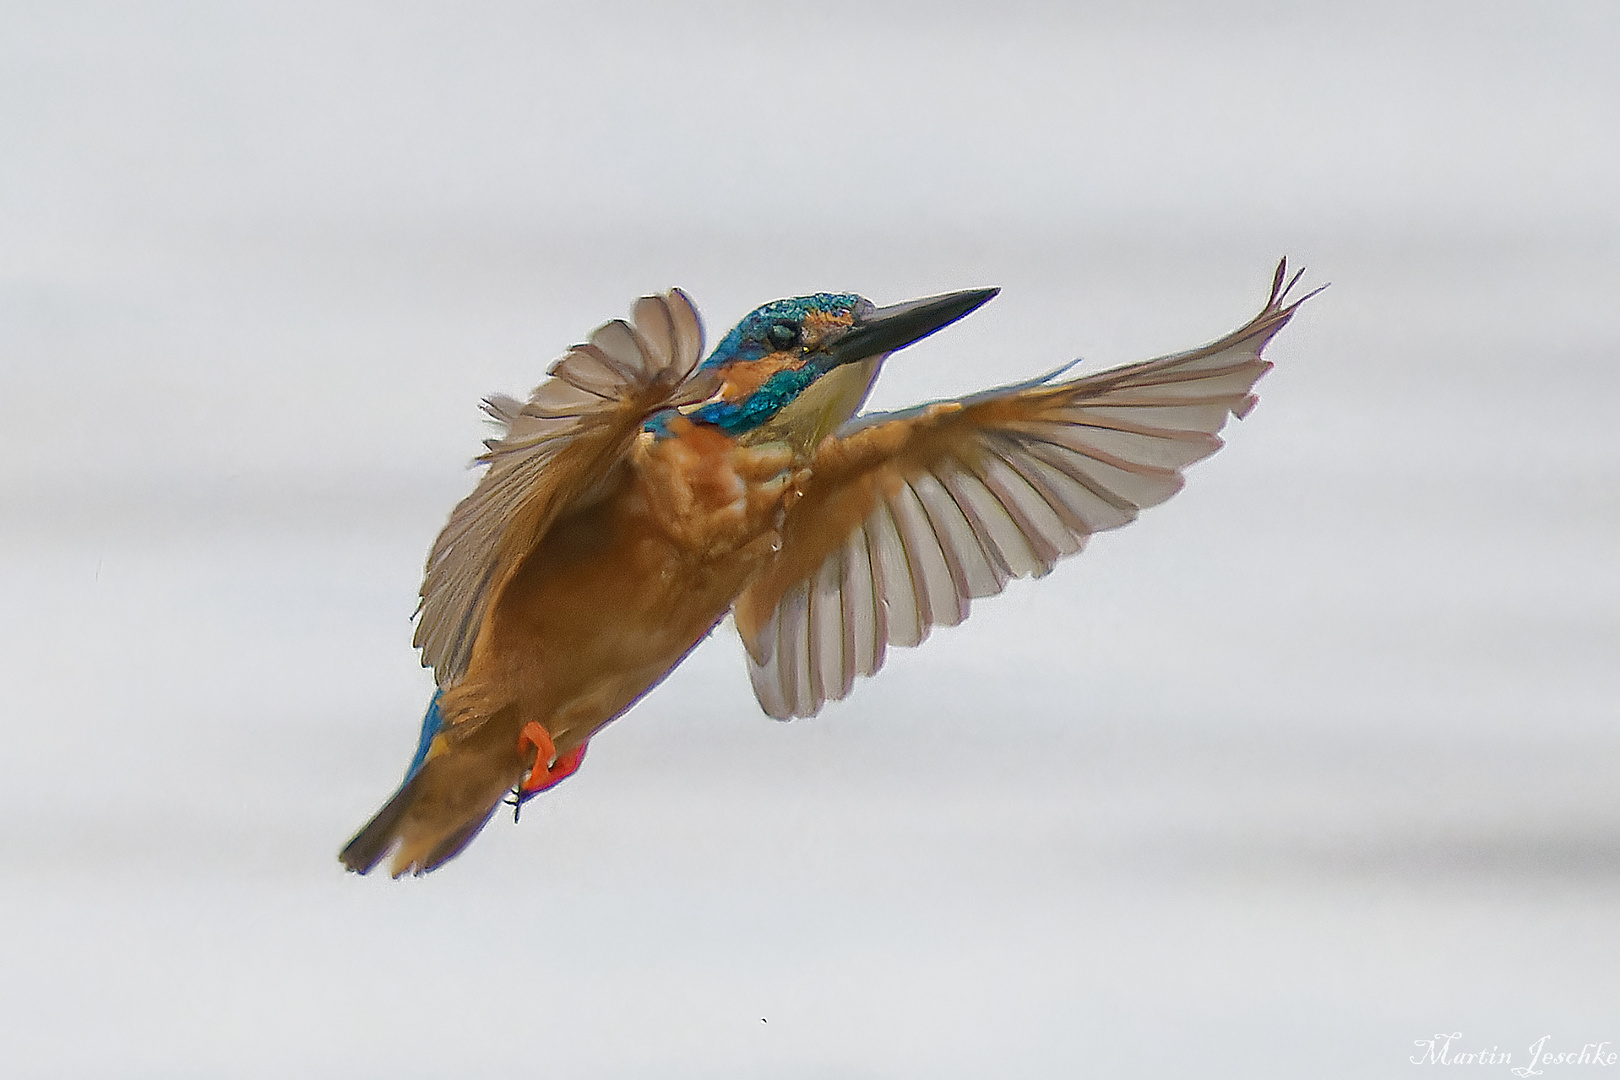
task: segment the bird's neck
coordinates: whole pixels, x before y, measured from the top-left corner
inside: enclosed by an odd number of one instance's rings
[[[879,356],[855,363],[845,364],[822,376],[768,420],[738,437],[738,442],[748,447],[769,443],[786,443],[798,458],[808,458],[818,445],[858,411],[868,395],[884,358]]]

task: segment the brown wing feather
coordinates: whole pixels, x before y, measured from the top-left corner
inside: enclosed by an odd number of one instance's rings
[[[660,296],[643,297],[633,306],[631,321],[608,322],[555,363],[525,404],[503,396],[489,399],[485,408],[504,429],[478,461],[488,467],[474,491],[456,506],[427,560],[415,643],[442,686],[455,682],[465,670],[487,610],[510,574],[564,510],[587,503],[625,456],[646,416],[662,408],[701,399],[713,391],[706,378],[694,376],[704,346],[699,314],[684,293],[677,289]]]
[[[1090,534],[1124,525],[1181,488],[1181,469],[1219,449],[1218,432],[1230,416],[1242,417],[1256,404],[1251,387],[1272,366],[1260,354],[1307,296],[1291,302],[1285,264],[1280,263],[1266,307],[1244,327],[1202,348],[1071,380],[1010,387],[905,412],[860,419],[818,448],[811,474],[783,524],[783,540],[775,561],[739,596],[734,609],[758,698],[768,714],[781,718],[814,714],[826,700],[845,697],[857,675],[872,675],[882,664],[886,645],[916,646],[934,625],[954,625],[966,617],[971,599],[997,593],[1014,577],[1046,574],[1058,558],[1079,551]]]

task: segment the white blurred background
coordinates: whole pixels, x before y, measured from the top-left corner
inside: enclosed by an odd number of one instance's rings
[[[0,648],[6,660],[0,810],[0,1074],[22,1077],[1377,1077],[1413,1075],[1414,1040],[1457,1031],[1464,1051],[1620,1040],[1620,445],[1620,8],[1610,2],[904,4],[12,3],[0,9]],[[682,285],[705,310],[712,339],[760,301],[828,288],[885,301],[1000,284],[994,304],[891,363],[873,403],[886,408],[1024,378],[1081,354],[1092,369],[1200,344],[1255,313],[1280,253],[1332,283],[1274,343],[1262,404],[1176,499],[1035,583],[1018,583],[812,721],[775,725],[753,705],[736,637],[724,628],[663,686],[597,739],[581,774],[420,882],[344,876],[334,853],[398,782],[431,684],[409,645],[421,559],[449,508],[472,484],[482,394],[526,391],[565,347],[648,291]]]

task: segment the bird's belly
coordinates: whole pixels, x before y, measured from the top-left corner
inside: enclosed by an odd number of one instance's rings
[[[766,563],[776,539],[774,501],[753,498],[753,508],[709,527],[691,513],[671,523],[666,502],[637,483],[600,505],[556,525],[506,586],[468,675],[488,704],[516,703],[513,726],[537,719],[549,729],[561,753],[583,741],[656,685],[721,619],[745,584]]]

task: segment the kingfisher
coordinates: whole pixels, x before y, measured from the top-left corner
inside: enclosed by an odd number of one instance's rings
[[[1220,448],[1219,429],[1254,408],[1253,385],[1271,366],[1261,352],[1305,300],[1280,261],[1264,309],[1239,329],[1201,348],[1068,379],[1070,364],[1028,381],[892,413],[859,414],[885,359],[985,305],[999,290],[972,289],[881,307],[854,293],[821,293],[770,302],[747,314],[705,359],[700,313],[679,288],[635,301],[629,319],[608,322],[560,358],[525,402],[494,395],[483,404],[500,431],[488,440],[476,489],[456,506],[427,558],[415,643],[437,682],[403,784],[340,853],[343,865],[364,875],[389,856],[392,876],[430,872],[462,852],[503,803],[519,807],[578,770],[590,739],[660,683],[729,613],[735,619],[758,704],[775,719],[811,716],[881,668],[888,648],[918,646],[934,627],[962,623],[972,600],[999,593],[1012,578],[1044,575],[1095,533],[1123,526],[1182,487],[1182,470]]]

